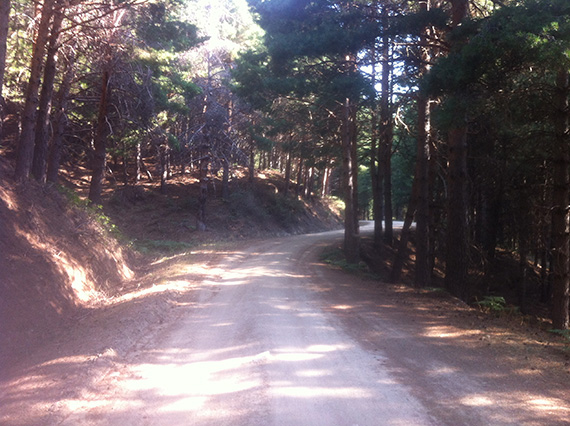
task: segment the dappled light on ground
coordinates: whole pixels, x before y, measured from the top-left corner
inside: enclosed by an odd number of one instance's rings
[[[328,270],[315,258],[318,250],[298,252],[300,246],[308,247],[319,239],[312,236],[265,243],[248,251],[228,251],[219,262],[192,262],[201,252],[164,262],[168,276],[155,274],[107,306],[107,317],[86,317],[84,330],[79,328],[76,339],[85,338],[86,343],[54,347],[52,354],[4,382],[0,390],[0,424],[122,425],[126,424],[263,425],[319,425],[374,424],[391,425],[491,424],[562,425],[569,415],[568,386],[551,383],[547,393],[537,382],[535,371],[506,352],[499,351],[481,330],[453,325],[448,316],[434,314],[405,291],[389,292],[371,281],[357,279],[339,271]],[[84,337],[94,327],[116,327],[115,334],[103,335],[98,343]],[[23,403],[27,408],[25,422],[17,423]]]

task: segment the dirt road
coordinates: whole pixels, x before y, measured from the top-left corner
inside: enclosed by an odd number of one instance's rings
[[[160,296],[161,309],[153,297],[164,291],[160,287],[117,305],[117,311],[104,318],[79,321],[78,330],[23,366],[12,370],[0,388],[0,424],[7,425],[451,425],[563,425],[570,419],[570,387],[566,377],[551,378],[525,364],[525,357],[494,347],[482,330],[459,327],[444,315],[433,315],[420,305],[410,305],[406,298],[383,290],[376,281],[360,279],[326,267],[317,258],[322,248],[342,236],[338,232],[286,238],[259,243],[226,254],[222,262],[207,270],[199,282],[191,281],[189,270],[181,270],[165,285],[171,288]],[[124,317],[124,305],[131,305],[132,321]]]

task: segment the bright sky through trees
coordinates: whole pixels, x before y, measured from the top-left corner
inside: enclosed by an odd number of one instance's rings
[[[245,47],[249,47],[254,43],[261,31],[254,22],[246,0],[189,0],[187,4],[187,14],[188,20],[196,25],[199,30],[199,35],[208,38],[207,44],[210,49],[223,49],[234,52]]]

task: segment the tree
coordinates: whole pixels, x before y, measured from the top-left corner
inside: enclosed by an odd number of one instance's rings
[[[540,2],[528,1],[521,5],[501,8],[490,17],[460,31],[463,40],[449,55],[437,62],[425,82],[444,90],[431,92],[445,95],[439,114],[439,122],[449,131],[452,148],[475,150],[475,138],[470,135],[485,129],[487,141],[486,156],[496,156],[500,152],[506,166],[500,173],[503,205],[526,193],[527,203],[552,212],[553,270],[553,323],[561,327],[568,327],[568,244],[566,207],[568,202],[568,91],[567,74],[570,67],[566,52],[570,44],[567,19],[570,6],[565,2]],[[467,200],[461,200],[467,211],[477,208],[476,217],[481,217],[481,225],[472,220],[469,229],[476,228],[479,241],[487,241],[485,252],[492,252],[497,232],[485,216],[494,211],[494,216],[502,213],[500,208],[486,208],[495,196],[483,186],[475,186],[476,190],[486,190],[480,197],[484,202],[467,204]],[[508,223],[503,224],[502,233],[517,238],[523,270],[532,233],[544,233],[545,226],[529,228],[531,211],[521,211],[509,207],[501,215],[517,218],[514,226]],[[451,158],[455,153],[450,151],[450,173],[460,176],[474,160],[461,154],[462,162]],[[467,283],[465,287],[450,282],[457,293],[464,295],[473,290]],[[485,182],[478,177],[487,171],[471,168],[472,182]],[[544,164],[553,171],[550,179],[544,177]],[[453,223],[458,219],[449,217],[448,232],[454,232]],[[449,187],[450,196],[465,192]],[[541,186],[548,191],[533,191],[530,185]],[[467,127],[456,126],[457,120],[462,117]],[[465,271],[467,261],[454,263]],[[480,143],[475,152],[480,154],[483,147]],[[542,142],[537,148],[536,140]],[[509,174],[517,177],[515,182]],[[524,284],[520,291],[524,295]]]
[[[358,54],[365,44],[375,38],[374,26],[365,19],[365,11],[362,2],[333,2],[323,0],[315,2],[286,3],[274,2],[253,2],[254,9],[260,16],[259,22],[266,32],[265,41],[266,54],[250,55],[250,59],[256,61],[256,65],[250,63],[247,70],[241,70],[235,74],[242,86],[261,79],[262,84],[255,87],[247,86],[252,93],[251,102],[256,102],[256,96],[263,87],[275,97],[288,96],[306,100],[307,104],[324,110],[337,120],[340,136],[337,142],[342,147],[343,181],[343,194],[345,201],[345,255],[350,262],[359,259],[359,244],[357,184],[358,162],[356,157],[358,136],[357,112],[367,85],[358,69]],[[266,62],[260,67],[264,57]]]
[[[4,110],[3,87],[6,63],[7,41],[9,30],[11,4],[11,0],[0,0],[0,139],[2,134],[2,123],[4,115]]]
[[[30,68],[30,76],[26,91],[24,108],[22,113],[21,128],[15,172],[15,178],[20,181],[27,179],[31,169],[33,157],[37,111],[39,100],[38,93],[41,82],[41,74],[44,61],[45,50],[49,35],[49,27],[51,18],[55,8],[58,6],[57,0],[44,0],[41,11],[38,17],[39,23],[34,42]]]

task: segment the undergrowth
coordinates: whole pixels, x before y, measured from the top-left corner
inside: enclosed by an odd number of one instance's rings
[[[320,260],[327,264],[341,269],[349,273],[357,275],[376,280],[380,280],[380,277],[372,272],[370,270],[366,263],[362,261],[358,263],[351,263],[347,261],[342,250],[338,247],[327,247],[320,255]]]

